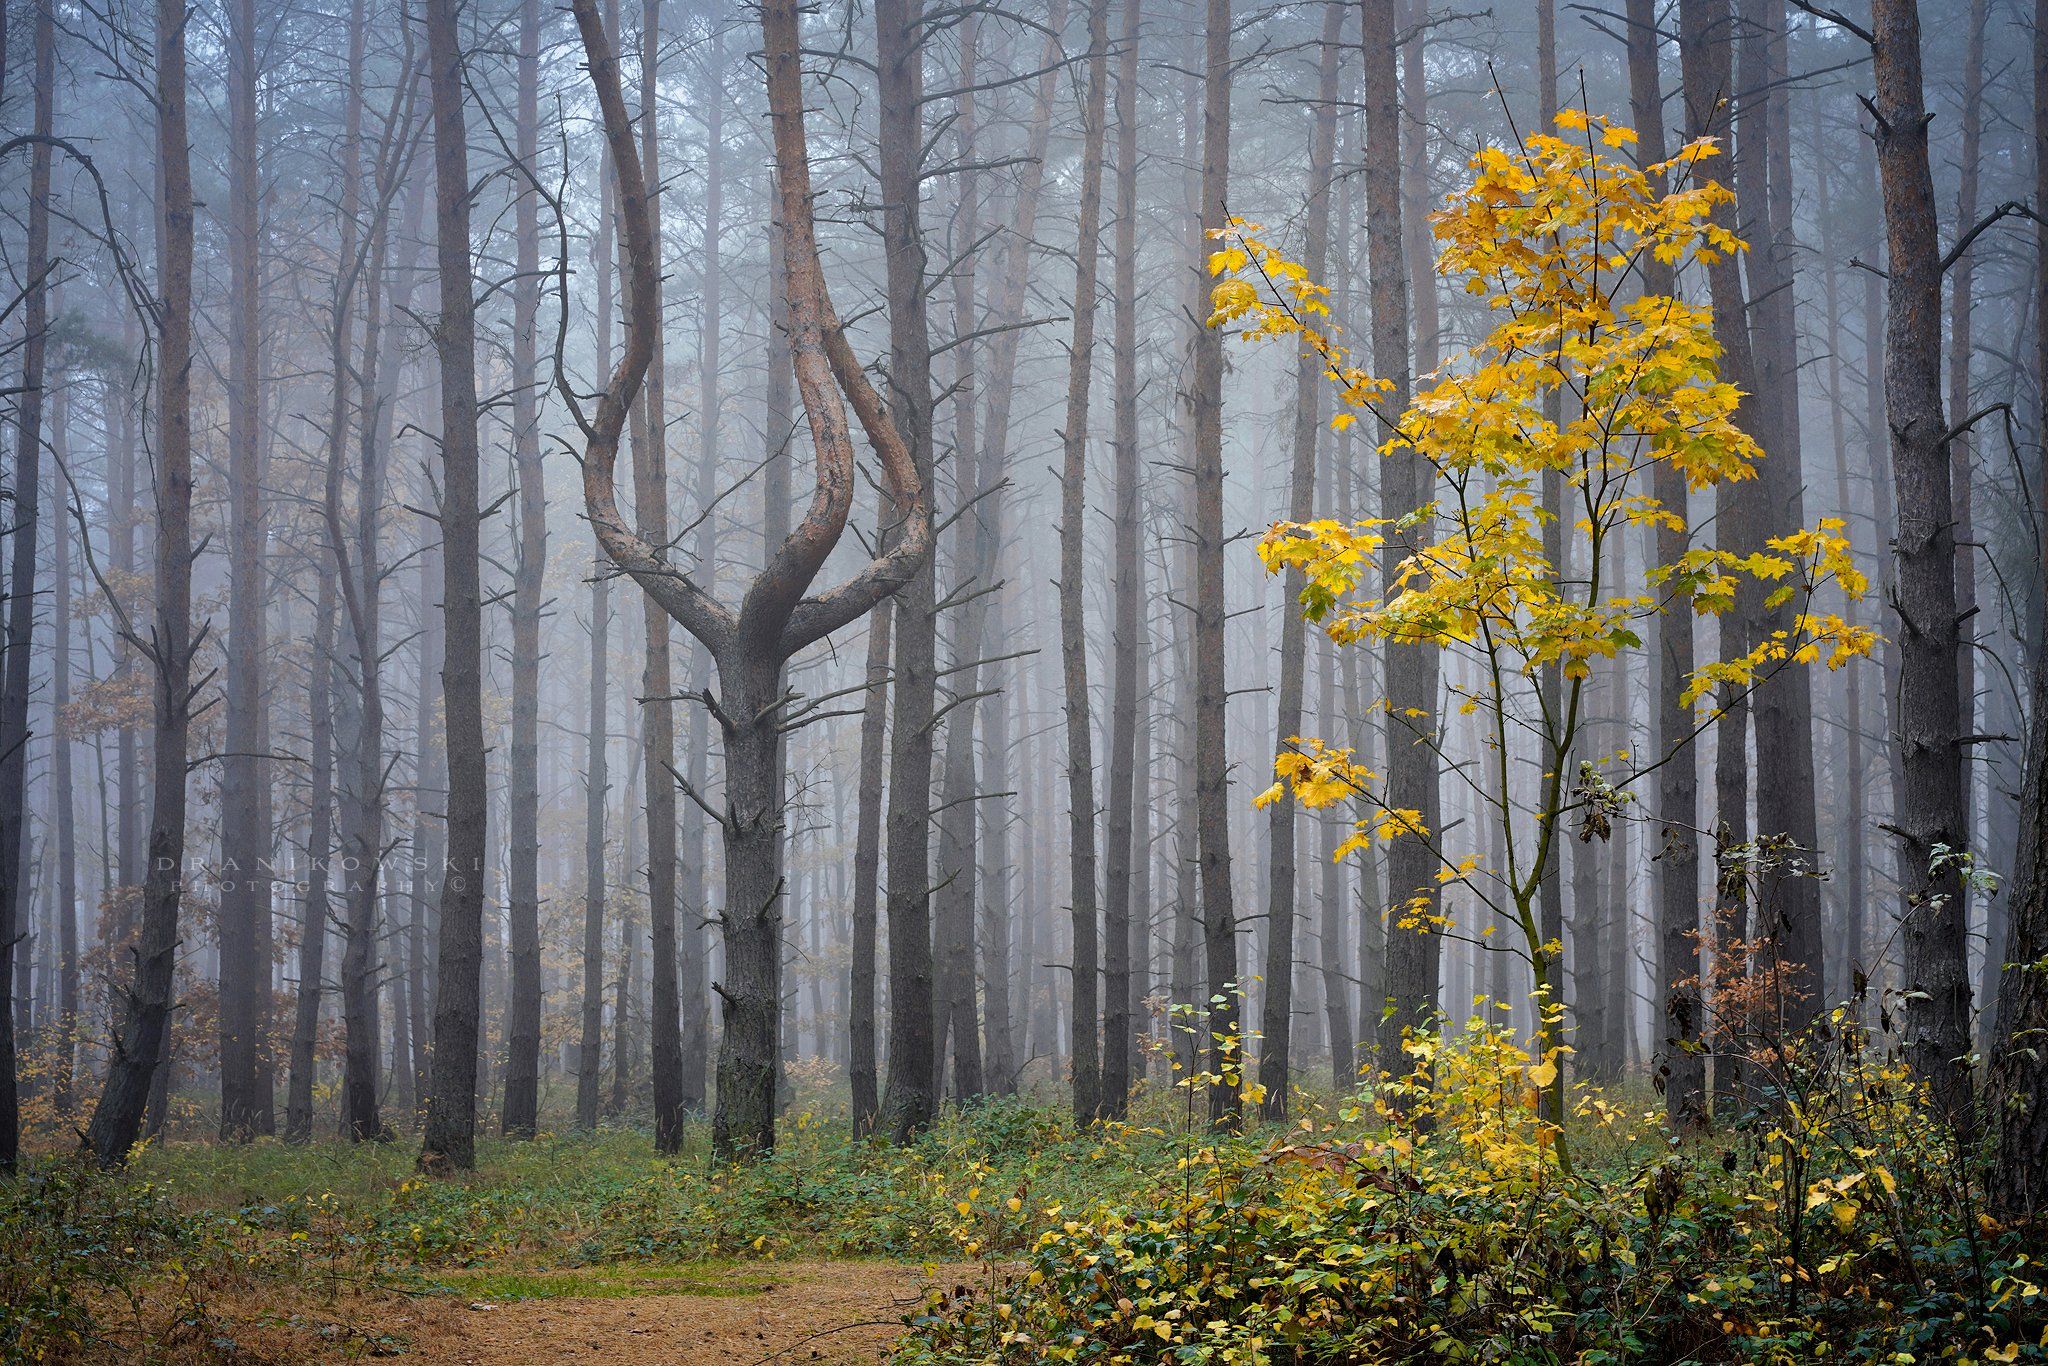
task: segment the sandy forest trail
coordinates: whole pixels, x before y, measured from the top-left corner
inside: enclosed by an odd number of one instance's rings
[[[764,1264],[715,1272],[684,1284],[655,1279],[636,1286],[630,1274],[602,1297],[554,1294],[549,1281],[576,1273],[536,1273],[518,1287],[527,1298],[469,1299],[460,1295],[417,1298],[397,1306],[376,1326],[404,1344],[403,1360],[447,1366],[511,1366],[560,1360],[652,1366],[686,1362],[733,1366],[790,1362],[870,1363],[880,1361],[903,1328],[902,1318],[935,1281],[919,1267],[877,1262],[837,1261]],[[938,1283],[950,1284],[942,1267]]]

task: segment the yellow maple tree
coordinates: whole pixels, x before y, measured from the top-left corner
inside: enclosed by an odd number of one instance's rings
[[[1443,867],[1441,882],[1462,884],[1519,930],[1538,998],[1539,1050],[1529,1078],[1561,1117],[1565,1044],[1555,945],[1541,934],[1537,894],[1558,860],[1556,833],[1585,812],[1606,821],[1647,768],[1623,752],[1581,766],[1578,784],[1567,786],[1582,723],[1581,690],[1595,662],[1637,650],[1662,612],[1717,615],[1733,608],[1743,578],[1767,584],[1771,607],[1799,600],[1789,626],[1692,672],[1683,695],[1693,721],[1676,743],[1690,743],[1713,718],[1701,700],[1745,693],[1785,666],[1821,662],[1834,669],[1873,650],[1875,634],[1819,607],[1823,595],[1857,599],[1869,590],[1836,517],[1770,537],[1749,554],[1695,541],[1679,560],[1621,573],[1616,539],[1634,527],[1687,530],[1685,506],[1668,506],[1651,492],[1659,466],[1677,469],[1694,493],[1752,477],[1765,454],[1736,421],[1742,393],[1720,376],[1710,308],[1644,287],[1647,260],[1675,269],[1744,249],[1713,217],[1732,194],[1700,172],[1716,146],[1705,138],[1644,169],[1615,154],[1636,143],[1631,129],[1570,109],[1519,148],[1484,147],[1470,160],[1470,181],[1432,217],[1439,273],[1485,304],[1492,326],[1477,343],[1421,379],[1404,412],[1386,407],[1393,386],[1356,364],[1329,328],[1328,290],[1241,219],[1216,232],[1210,324],[1258,341],[1292,340],[1319,357],[1342,402],[1332,424],[1340,430],[1364,419],[1377,428],[1381,455],[1414,452],[1434,471],[1432,501],[1394,517],[1276,523],[1258,546],[1268,572],[1301,572],[1300,609],[1341,646],[1368,640],[1460,652],[1478,665],[1453,691],[1456,712],[1481,717],[1499,794],[1508,794],[1512,737],[1534,733],[1545,773],[1534,801],[1488,800],[1504,841],[1504,865],[1490,868],[1442,844],[1414,813],[1387,805],[1379,778],[1349,750],[1298,738],[1279,756],[1262,804],[1292,796],[1312,808],[1359,802],[1355,831],[1335,856],[1393,837],[1429,840]],[[1546,549],[1545,478],[1563,488],[1561,556]],[[1547,704],[1538,680],[1553,667],[1564,681],[1557,705]],[[1390,576],[1375,570],[1389,542],[1401,548]]]

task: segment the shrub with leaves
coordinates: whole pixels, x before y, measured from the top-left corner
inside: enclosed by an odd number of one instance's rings
[[[1536,1084],[1544,1067],[1505,1030],[1476,1017],[1458,1031],[1409,1039],[1410,1074],[1381,1080],[1369,1097],[1264,1145],[1228,1136],[1189,1138],[1170,1172],[1141,1198],[1055,1216],[1020,1263],[991,1263],[985,1283],[968,1293],[933,1297],[913,1319],[899,1362],[1297,1363],[1302,1362],[2048,1361],[2048,1306],[2036,1257],[1979,1215],[1924,1098],[1896,1069],[1816,1045],[1801,1066],[1826,1073],[1827,1104],[1761,1109],[1726,1146],[1675,1147],[1660,1137],[1656,1117],[1582,1086],[1571,1091],[1582,1160],[1570,1175],[1545,1156],[1555,1131],[1538,1120]]]

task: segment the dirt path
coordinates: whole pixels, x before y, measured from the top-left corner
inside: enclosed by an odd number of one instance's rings
[[[578,1282],[549,1285],[549,1273],[536,1273],[511,1288],[528,1298],[464,1299],[461,1294],[417,1299],[382,1317],[378,1327],[405,1344],[403,1360],[459,1366],[502,1366],[565,1361],[647,1366],[752,1366],[788,1362],[870,1363],[880,1361],[931,1280],[917,1267],[865,1262],[772,1263],[707,1273],[685,1284],[658,1278],[639,1284],[610,1283],[599,1296],[580,1294]]]

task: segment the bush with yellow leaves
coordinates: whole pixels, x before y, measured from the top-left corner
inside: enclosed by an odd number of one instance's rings
[[[1506,1030],[1476,1016],[1459,1029],[1408,1039],[1409,1074],[1380,1078],[1364,1099],[1267,1143],[1226,1135],[1195,1135],[1146,1197],[1054,1218],[1021,1261],[991,1262],[981,1288],[928,1300],[897,1355],[904,1366],[978,1362],[1194,1363],[1581,1362],[2039,1361],[2048,1358],[2048,1309],[2036,1254],[1977,1214],[1971,1187],[1922,1097],[1897,1068],[1815,1039],[1805,1104],[1768,1099],[1721,1145],[1677,1146],[1663,1136],[1655,1115],[1582,1086],[1571,1091],[1581,1162],[1568,1175],[1545,1152],[1556,1131],[1537,1116],[1538,1061]]]

